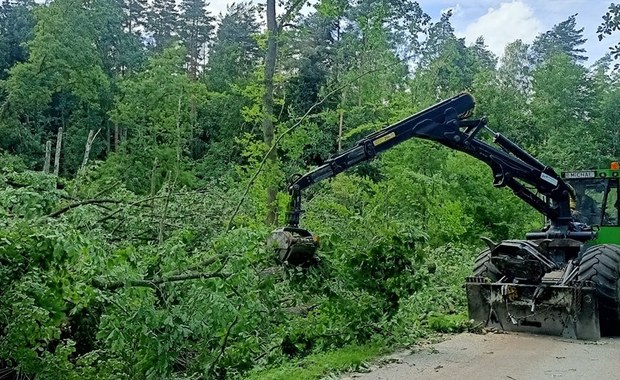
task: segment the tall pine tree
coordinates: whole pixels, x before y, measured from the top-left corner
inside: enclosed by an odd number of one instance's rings
[[[180,6],[181,12],[178,27],[178,33],[187,50],[188,58],[188,72],[191,79],[196,79],[199,67],[199,63],[201,59],[206,52],[208,43],[214,28],[213,27],[214,19],[206,8],[209,5],[203,0],[182,0]]]
[[[32,37],[35,22],[32,9],[35,7],[35,2],[31,0],[21,0],[13,1],[5,0],[0,6],[0,79],[6,78],[8,71],[15,63],[25,61],[27,57],[27,52],[24,44]]]
[[[123,25],[125,29],[128,33],[135,34],[139,34],[141,28],[147,26],[147,10],[148,4],[147,0],[123,0],[123,8],[125,16]]]
[[[224,91],[232,84],[237,83],[242,77],[248,77],[259,60],[260,51],[255,37],[259,32],[256,7],[249,3],[240,3],[227,6],[227,14],[222,17],[212,46],[209,52],[209,59],[207,65],[207,81],[211,89],[217,91]]]
[[[176,5],[175,0],[153,0],[147,15],[147,31],[150,35],[150,45],[157,51],[161,52],[165,48],[169,46],[178,40],[177,27],[179,20],[179,13]]]
[[[134,4],[138,4],[143,0],[129,0],[135,3],[104,0],[92,0],[89,9],[94,29],[97,30],[96,45],[102,59],[102,64],[109,76],[120,75],[135,71],[145,63],[145,58],[146,49],[143,42],[143,26],[145,22],[146,13],[144,8],[139,8]]]
[[[555,54],[561,52],[567,55],[576,62],[585,62],[588,58],[583,54],[587,51],[581,46],[588,40],[583,37],[584,28],[577,29],[576,24],[576,14],[571,16],[566,20],[554,25],[552,29],[539,35],[533,43],[532,50],[534,63],[541,63]]]

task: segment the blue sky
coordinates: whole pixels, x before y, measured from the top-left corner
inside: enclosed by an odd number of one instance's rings
[[[577,25],[584,28],[584,37],[588,40],[584,46],[590,59],[590,64],[608,52],[609,46],[616,44],[620,39],[620,35],[607,37],[600,43],[596,35],[596,30],[612,0],[478,0],[418,0],[425,12],[435,19],[440,17],[442,10],[453,9],[452,22],[458,36],[465,37],[468,43],[474,42],[477,37],[482,35],[490,49],[497,55],[501,55],[506,44],[518,39],[528,43],[533,41],[537,34],[549,30],[553,25],[565,20],[573,14],[577,14]]]
[[[434,20],[438,20],[443,10],[453,9],[452,23],[459,37],[465,37],[468,44],[473,43],[478,36],[482,35],[490,49],[499,56],[503,51],[505,45],[519,38],[527,43],[532,42],[536,35],[549,29],[554,25],[566,19],[573,14],[578,13],[577,22],[579,27],[584,27],[584,35],[588,40],[584,46],[590,59],[588,63],[592,63],[609,51],[608,47],[616,44],[620,39],[620,31],[617,36],[608,37],[599,43],[596,33],[596,28],[600,23],[604,14],[612,0],[418,0],[424,11],[430,15]],[[232,0],[207,0],[211,3],[209,7],[213,15],[225,13],[226,7]],[[253,0],[259,2],[264,2],[264,0]]]

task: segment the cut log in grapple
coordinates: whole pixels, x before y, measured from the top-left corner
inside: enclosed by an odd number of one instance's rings
[[[267,246],[275,252],[279,261],[301,266],[311,264],[316,258],[316,252],[319,246],[318,237],[306,230],[300,228],[288,227],[279,228],[272,232],[267,241]]]
[[[609,169],[557,173],[504,136],[489,129],[484,118],[470,119],[475,104],[472,95],[461,93],[367,136],[350,149],[340,152],[317,168],[294,178],[288,189],[291,196],[286,226],[273,232],[267,241],[280,261],[295,265],[308,266],[317,263],[318,239],[309,231],[299,228],[303,190],[319,181],[333,177],[358,164],[371,160],[378,154],[412,138],[426,139],[465,153],[487,164],[492,170],[494,187],[508,187],[519,198],[544,215],[547,224],[539,231],[528,233],[524,240],[507,240],[496,244],[486,239],[489,248],[478,257],[473,275],[466,280],[469,316],[479,324],[511,331],[525,331],[583,339],[595,339],[620,327],[620,245],[620,165],[616,163]],[[491,133],[491,139],[479,137],[483,133]]]

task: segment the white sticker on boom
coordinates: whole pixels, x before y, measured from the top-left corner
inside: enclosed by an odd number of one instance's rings
[[[564,173],[564,177],[567,179],[572,179],[591,178],[595,178],[596,176],[596,172],[594,171],[581,171],[579,172],[568,172]]]
[[[554,186],[555,186],[558,184],[558,180],[552,177],[545,173],[541,173],[541,179],[542,179],[551,184]]]

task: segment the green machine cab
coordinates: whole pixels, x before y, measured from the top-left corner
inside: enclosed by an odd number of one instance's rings
[[[620,203],[618,198],[620,189],[620,163],[612,162],[609,169],[583,170],[562,172],[561,177],[579,193],[575,194],[574,204],[571,205],[575,211],[575,216],[578,221],[594,226],[596,230],[596,237],[585,244],[589,246],[600,244],[620,244]]]

